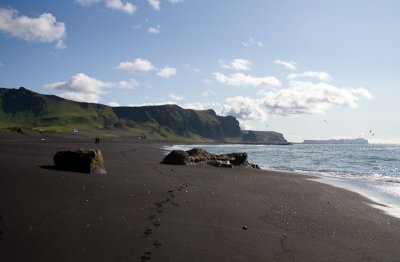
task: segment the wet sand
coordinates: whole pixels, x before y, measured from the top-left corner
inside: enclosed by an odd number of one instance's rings
[[[160,144],[135,140],[101,141],[100,146],[108,174],[100,176],[54,170],[52,158],[56,151],[64,149],[95,148],[93,139],[52,136],[41,142],[38,136],[7,135],[0,138],[0,261],[268,261],[400,261],[400,220],[369,206],[370,201],[352,192],[308,180],[305,176],[245,168],[228,169],[208,167],[171,166],[159,164],[163,157]]]

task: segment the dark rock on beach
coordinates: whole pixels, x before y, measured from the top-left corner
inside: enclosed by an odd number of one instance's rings
[[[61,151],[57,152],[54,156],[54,163],[56,168],[61,170],[65,170],[79,172],[94,174],[107,174],[104,164],[103,158],[100,150],[96,149],[77,149],[79,150],[65,151]]]
[[[200,148],[194,148],[188,151],[178,150],[174,150],[169,153],[164,159],[161,163],[163,164],[176,165],[208,165],[216,167],[220,167],[231,168],[235,166],[246,166],[260,169],[259,166],[255,164],[249,163],[247,159],[247,153],[242,152],[238,153],[220,154],[216,154],[210,153]]]

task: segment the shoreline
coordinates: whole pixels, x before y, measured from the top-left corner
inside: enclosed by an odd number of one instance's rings
[[[167,143],[148,143],[144,141],[102,141],[100,145],[108,175],[98,176],[56,170],[44,167],[52,165],[52,157],[56,150],[81,147],[95,147],[93,142],[60,137],[43,141],[12,142],[0,141],[0,261],[7,261],[218,261],[366,261],[396,261],[400,255],[400,221],[368,205],[373,202],[353,192],[312,181],[303,175],[244,168],[225,169],[209,167],[171,166],[159,164],[163,157],[162,147]]]
[[[262,170],[276,172],[286,173],[312,177],[311,180],[324,184],[343,189],[356,193],[378,204],[372,206],[383,211],[387,214],[400,219],[400,200],[386,192],[375,190],[377,189],[370,185],[378,185],[382,186],[389,183],[381,181],[367,181],[354,177],[342,177],[333,175],[329,172],[309,171],[276,169],[270,168],[262,165],[262,163],[255,163],[260,166]],[[191,148],[199,144],[185,144],[181,143],[179,144],[174,144],[171,146],[166,146],[161,149],[165,151],[177,148]],[[221,144],[200,144],[199,146],[203,145],[208,146],[217,146]],[[242,144],[232,144],[232,146],[239,145],[244,145]],[[222,144],[220,145],[226,146],[226,144]],[[261,146],[265,144],[257,144]]]

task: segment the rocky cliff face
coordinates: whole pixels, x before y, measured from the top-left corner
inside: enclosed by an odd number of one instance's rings
[[[118,117],[140,123],[151,122],[167,127],[180,136],[188,136],[192,134],[197,134],[203,137],[218,140],[222,140],[226,137],[236,137],[241,135],[241,131],[239,126],[239,122],[233,117],[229,116],[225,117],[219,116],[212,110],[206,110],[202,111],[196,110],[184,109],[176,105],[163,105],[161,106],[127,107],[116,107],[112,109]]]

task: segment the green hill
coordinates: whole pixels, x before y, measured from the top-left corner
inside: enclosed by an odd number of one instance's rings
[[[63,99],[53,95],[42,95],[31,91],[21,87],[18,89],[10,89],[0,88],[0,128],[15,127],[28,127],[49,130],[62,131],[74,128],[103,128],[116,122],[118,119],[110,107],[98,104],[82,103],[75,102]]]
[[[212,110],[198,110],[184,109],[176,105],[147,106],[139,107],[111,107],[99,104],[75,102],[52,95],[44,95],[36,93],[21,87],[17,89],[0,88],[0,128],[12,128],[19,127],[37,130],[63,132],[70,132],[74,129],[97,130],[102,130],[106,133],[145,137],[150,139],[198,141],[242,142],[287,143],[281,134],[273,132],[256,132],[255,138],[244,131],[243,135],[238,122],[233,116],[219,116]]]
[[[281,133],[276,132],[272,131],[258,131],[244,130],[246,131],[242,131],[242,136],[243,142],[250,143],[257,143],[276,144],[286,144],[288,143]]]

